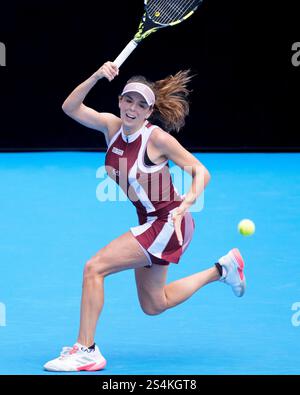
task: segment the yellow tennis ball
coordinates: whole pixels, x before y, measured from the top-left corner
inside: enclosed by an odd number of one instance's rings
[[[252,235],[255,231],[255,226],[254,222],[249,219],[244,219],[240,221],[238,225],[238,231],[244,236],[248,236]]]

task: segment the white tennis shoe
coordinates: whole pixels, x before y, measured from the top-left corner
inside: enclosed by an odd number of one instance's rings
[[[218,262],[222,267],[222,275],[220,281],[225,283],[231,286],[234,293],[238,298],[244,295],[246,286],[246,279],[244,273],[244,265],[245,267],[244,261],[238,249],[235,248],[231,250],[226,255],[221,257]]]
[[[62,351],[59,357],[48,362],[44,365],[44,369],[48,371],[95,371],[100,370],[105,368],[106,364],[106,360],[102,355],[98,347],[96,345],[94,349],[90,349],[76,342],[73,347],[63,347]]]

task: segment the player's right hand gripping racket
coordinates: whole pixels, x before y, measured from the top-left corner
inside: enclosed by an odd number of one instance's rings
[[[202,1],[203,0],[144,0],[144,13],[137,32],[133,38],[114,61],[114,62],[119,68],[127,58],[142,40],[158,30],[158,29],[175,25],[190,17],[195,11]]]

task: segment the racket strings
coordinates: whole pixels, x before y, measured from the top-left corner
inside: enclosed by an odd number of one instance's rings
[[[168,24],[176,21],[181,19],[196,8],[202,0],[164,0],[156,1],[158,0],[148,1],[147,8],[147,12],[149,17],[155,22],[161,24]]]

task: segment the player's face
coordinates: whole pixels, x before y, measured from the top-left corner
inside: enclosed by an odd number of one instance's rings
[[[123,122],[123,126],[132,132],[137,131],[141,127],[145,120],[151,115],[152,109],[147,103],[141,94],[134,92],[130,92],[123,95],[119,100],[120,116]]]

